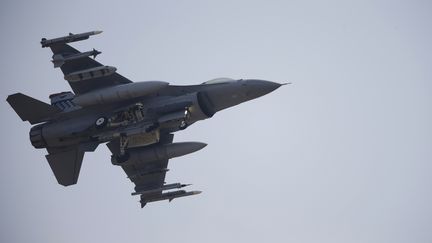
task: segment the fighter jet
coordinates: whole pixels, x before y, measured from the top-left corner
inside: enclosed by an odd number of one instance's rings
[[[111,161],[113,165],[121,167],[129,178],[135,185],[132,195],[140,195],[141,208],[150,202],[173,199],[197,194],[201,191],[187,191],[182,188],[190,184],[175,183],[165,184],[165,177],[168,167],[168,160],[197,151],[205,147],[206,143],[194,142],[173,142],[174,132],[185,129],[196,122],[213,117],[219,111],[262,96],[279,88],[282,84],[263,80],[219,78],[196,85],[179,86],[160,81],[133,82],[117,73],[115,67],[102,65],[94,59],[100,52],[96,50],[81,52],[66,43],[84,40],[103,31],[93,31],[79,34],[74,34],[49,40],[44,37],[41,41],[42,47],[48,47],[52,50],[54,67],[61,69],[73,92],[67,91],[49,95],[51,105],[21,93],[16,93],[8,96],[7,101],[22,120],[34,125],[30,130],[30,142],[36,149],[47,149],[46,158],[59,184],[66,186],[76,185],[85,152],[93,152],[100,144],[105,143],[111,152]]]

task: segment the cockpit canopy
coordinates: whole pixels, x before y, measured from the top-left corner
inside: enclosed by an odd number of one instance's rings
[[[207,81],[202,84],[213,84],[228,83],[236,81],[235,79],[223,77],[222,78],[218,78]]]

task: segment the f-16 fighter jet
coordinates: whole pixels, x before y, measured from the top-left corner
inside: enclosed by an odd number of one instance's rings
[[[92,152],[102,143],[106,143],[112,154],[111,159],[112,164],[121,167],[129,178],[135,185],[133,195],[139,195],[142,208],[147,203],[198,194],[201,191],[187,191],[182,189],[189,184],[175,183],[165,183],[165,176],[168,169],[168,159],[181,156],[201,150],[207,144],[198,142],[173,142],[174,132],[184,129],[198,121],[210,118],[219,111],[259,97],[269,93],[281,86],[281,84],[263,80],[218,78],[198,85],[179,86],[160,81],[133,82],[117,73],[115,67],[102,65],[94,59],[100,52],[94,49],[86,52],[80,52],[66,43],[88,39],[92,35],[101,34],[101,30],[78,34],[74,34],[49,40],[44,38],[41,41],[42,47],[49,47],[53,53],[52,61],[55,67],[61,69],[73,92],[68,91],[49,95],[51,105],[20,93],[9,95],[7,101],[23,121],[27,121],[34,126],[30,130],[30,141],[35,148],[47,150],[46,158],[59,184],[66,186],[76,184],[85,152]]]

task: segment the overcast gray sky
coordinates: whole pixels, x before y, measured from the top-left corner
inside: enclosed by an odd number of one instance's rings
[[[9,242],[173,242],[357,242],[380,243],[432,242],[432,83],[432,5],[430,1],[113,1],[6,1],[0,3],[0,44],[1,90],[2,138],[0,172],[0,242]],[[177,84],[195,84],[218,77],[254,78],[293,83],[266,96],[219,113],[214,118],[198,123],[176,135],[175,141],[201,141],[210,144],[199,152],[170,161],[167,182],[194,183],[193,188],[204,192],[198,196],[151,204],[141,210],[136,198],[129,196],[134,187],[120,168],[111,165],[108,151],[103,145],[94,153],[86,153],[78,184],[67,188],[58,185],[44,157],[46,151],[33,149],[28,138],[29,124],[22,122],[4,100],[11,93],[22,92],[47,102],[50,93],[70,90],[59,69],[52,68],[50,49],[40,48],[40,38],[101,29],[105,33],[72,45],[83,51],[95,48],[104,52],[98,58],[103,64],[116,66],[121,74],[135,81],[162,80]]]

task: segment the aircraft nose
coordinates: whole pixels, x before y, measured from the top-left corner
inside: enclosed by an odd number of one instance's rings
[[[269,93],[275,90],[281,86],[281,84],[274,82],[263,80],[249,79],[251,80],[245,80],[244,83],[247,88],[246,95],[248,99],[254,99],[260,97]]]
[[[262,96],[267,94],[273,91],[281,86],[281,84],[269,81],[254,79],[246,79],[211,87],[205,93],[212,106],[212,109],[216,112],[239,104]]]

